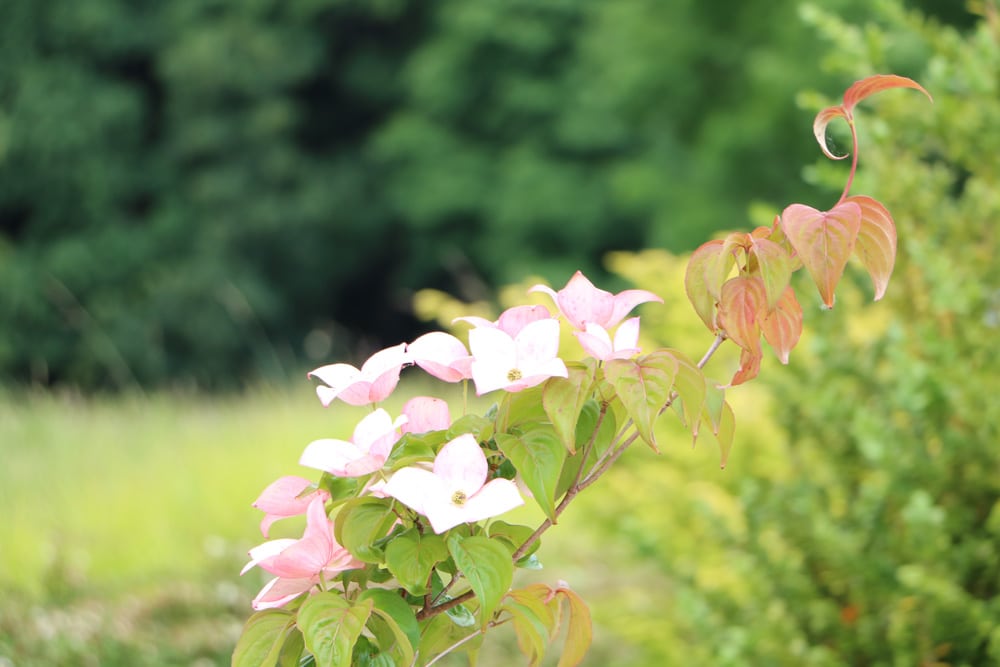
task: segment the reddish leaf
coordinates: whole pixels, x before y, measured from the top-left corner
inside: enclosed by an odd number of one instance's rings
[[[714,240],[705,243],[693,252],[687,266],[685,278],[685,290],[697,314],[712,332],[716,331],[715,318],[715,306],[717,299],[715,295],[721,287],[721,283],[717,286],[710,286],[707,273],[709,266],[715,266],[723,245],[723,240]]]
[[[562,585],[556,589],[557,594],[563,596],[569,602],[568,626],[565,646],[557,667],[572,667],[581,663],[590,647],[593,634],[591,616],[586,603],[572,590]]]
[[[861,224],[854,252],[859,258],[871,277],[874,284],[875,296],[874,300],[879,300],[883,297],[894,266],[897,244],[897,237],[894,222],[888,210],[878,200],[865,196],[851,196],[844,201],[857,203],[861,210]]]
[[[760,323],[761,329],[765,339],[774,350],[782,364],[787,364],[790,352],[798,342],[803,328],[803,312],[795,296],[794,290],[788,286],[774,309],[764,317]]]
[[[836,156],[828,149],[826,141],[826,129],[830,122],[837,118],[843,118],[852,124],[852,120],[849,114],[843,106],[838,105],[822,109],[815,118],[813,128],[815,136],[823,152],[828,158],[836,160],[844,159],[848,154]]]
[[[742,348],[749,349],[759,345],[759,319],[766,314],[766,291],[762,280],[757,276],[747,277],[740,276],[731,279],[723,285],[719,309],[720,322],[726,331],[726,335]]]
[[[756,259],[759,269],[760,276],[763,282],[767,299],[767,307],[769,311],[774,309],[789,283],[792,272],[792,260],[788,252],[780,245],[772,241],[762,238],[752,238],[751,252]]]
[[[754,347],[748,348],[743,348],[740,359],[740,366],[730,382],[729,386],[737,386],[755,378],[759,373],[761,361],[763,356],[759,340]]]
[[[856,202],[846,201],[839,204],[829,211],[823,212],[801,204],[792,204],[782,212],[782,226],[788,239],[816,284],[827,308],[833,308],[835,288],[842,275],[859,233],[862,214],[861,208]]]
[[[872,94],[891,88],[912,88],[920,91],[933,103],[933,99],[929,92],[916,82],[909,78],[896,75],[873,75],[858,81],[851,85],[844,94],[843,103],[845,110],[849,114],[855,105]]]
[[[634,422],[641,437],[653,450],[658,452],[653,427],[655,421],[670,395],[678,369],[678,359],[664,350],[658,350],[633,360],[625,359],[616,359],[609,361],[605,367],[605,377],[613,386],[629,416]]]

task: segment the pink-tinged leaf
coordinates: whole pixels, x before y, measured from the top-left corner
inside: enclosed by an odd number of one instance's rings
[[[790,350],[794,348],[800,338],[803,326],[803,311],[795,296],[793,288],[788,286],[775,308],[760,321],[761,330],[765,339],[774,350],[782,364],[788,364]]]
[[[727,402],[723,402],[718,425],[714,431],[714,435],[720,447],[720,468],[726,467],[733,443],[735,430],[735,416],[731,407]]]
[[[306,600],[298,611],[298,624],[304,635],[306,646],[315,657],[317,664],[326,667],[349,667],[352,659],[353,649],[372,612],[375,603],[370,599],[358,601],[355,605],[343,598],[341,593],[329,592],[322,592]]]
[[[544,386],[542,396],[542,405],[563,445],[571,454],[575,452],[576,427],[581,411],[589,396],[594,380],[596,365],[592,364],[567,364],[568,378],[551,378]]]
[[[878,301],[884,296],[894,265],[897,246],[897,236],[894,222],[888,210],[878,200],[865,196],[851,196],[844,201],[856,203],[861,208],[861,225],[854,251],[872,278],[875,293],[874,300]]]
[[[674,384],[674,390],[677,394],[680,405],[675,401],[674,406],[678,408],[678,413],[684,425],[692,430],[692,436],[696,440],[700,414],[705,403],[709,384],[701,370],[692,362],[679,352],[675,350],[663,350],[674,356],[678,363],[678,371]]]
[[[829,149],[826,141],[826,130],[829,123],[838,118],[844,118],[848,123],[852,123],[851,118],[843,106],[838,105],[822,109],[817,115],[814,121],[813,129],[815,137],[825,155],[829,158],[835,160],[840,160],[848,156],[846,155],[835,156]]]
[[[767,300],[764,284],[760,277],[753,276],[741,276],[730,279],[723,285],[719,309],[719,319],[728,337],[743,349],[759,348],[759,320],[766,314]]]
[[[790,282],[792,271],[792,260],[788,252],[779,244],[763,238],[752,238],[751,252],[757,261],[759,273],[764,285],[768,311],[773,310]]]
[[[849,257],[853,250],[861,227],[862,209],[857,203],[845,200],[829,211],[823,212],[801,204],[792,204],[783,211],[781,218],[785,233],[818,288],[825,305],[831,309],[834,304],[834,291],[842,275]]]
[[[854,106],[862,100],[875,93],[892,88],[911,88],[920,91],[933,103],[933,99],[929,92],[916,82],[909,78],[896,75],[873,75],[860,80],[851,85],[844,94],[843,105],[849,114]]]
[[[744,348],[741,353],[739,370],[734,374],[729,386],[736,386],[744,383],[756,377],[759,373],[760,365],[763,355],[758,341],[756,347],[748,349]]]
[[[678,361],[673,355],[663,350],[659,350],[631,361],[618,359],[608,362],[605,367],[605,377],[612,385],[643,440],[655,451],[657,451],[653,429],[653,424],[669,397],[678,369]]]
[[[557,594],[562,596],[569,602],[568,626],[565,646],[557,667],[573,667],[581,663],[590,647],[593,633],[591,616],[588,607],[581,597],[564,585],[557,588]]]
[[[696,312],[711,332],[716,331],[715,316],[716,297],[712,295],[721,288],[721,283],[717,286],[710,286],[708,272],[710,266],[714,267],[723,248],[723,240],[714,240],[705,243],[693,252],[688,262],[685,278],[685,290]]]

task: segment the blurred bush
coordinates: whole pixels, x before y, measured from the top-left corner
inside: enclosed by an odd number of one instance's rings
[[[995,399],[1000,362],[994,348],[1000,323],[1000,269],[998,265],[1000,110],[1000,15],[995,4],[980,5],[984,18],[969,34],[943,28],[891,3],[879,3],[877,19],[859,29],[813,7],[803,11],[834,48],[824,62],[828,69],[858,78],[867,72],[891,70],[900,57],[935,97],[935,106],[907,94],[886,93],[863,104],[861,170],[854,192],[874,194],[892,210],[900,233],[900,257],[884,303],[864,304],[872,295],[861,270],[842,290],[835,311],[820,312],[818,298],[806,307],[806,335],[786,369],[770,357],[760,377],[772,396],[770,403],[737,406],[737,441],[729,468],[719,476],[694,469],[687,453],[669,453],[670,462],[637,455],[611,480],[621,497],[637,500],[624,509],[597,498],[581,509],[587,526],[602,526],[595,543],[613,563],[644,562],[643,576],[625,575],[618,590],[594,589],[596,613],[636,664],[910,665],[973,666],[1000,663],[1000,404]],[[613,265],[644,288],[666,290],[664,279],[679,290],[675,269],[648,254],[615,257]],[[839,192],[845,167],[818,162],[809,177]],[[691,334],[689,329],[645,319],[671,345]],[[758,420],[762,411],[775,417],[783,436]],[[809,106],[826,101],[806,95]]]
[[[302,362],[323,363],[414,336],[418,327],[408,311],[411,289],[434,286],[467,299],[489,297],[492,287],[537,271],[555,282],[579,266],[595,274],[605,251],[654,245],[688,250],[714,228],[740,226],[747,201],[813,195],[818,188],[797,178],[798,167],[811,153],[808,114],[789,103],[804,84],[835,91],[844,81],[844,73],[822,74],[815,61],[815,34],[797,19],[794,0],[612,3],[570,0],[490,3],[402,0],[138,0],[7,0],[0,5],[0,377],[23,383],[116,387],[186,381],[209,387],[234,384],[251,375],[282,375]],[[832,0],[825,5],[861,18],[872,12],[865,0]],[[956,2],[937,9],[953,22],[965,16]]]

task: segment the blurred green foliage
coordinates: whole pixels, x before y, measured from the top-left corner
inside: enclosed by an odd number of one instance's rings
[[[759,381],[768,385],[777,422],[785,435],[777,437],[755,420],[761,411],[737,408],[737,444],[724,476],[700,483],[657,468],[655,460],[626,463],[620,490],[644,488],[636,519],[623,518],[616,508],[596,503],[585,521],[603,525],[606,542],[625,549],[624,560],[649,556],[650,572],[633,586],[653,601],[637,603],[623,618],[603,617],[620,635],[637,639],[635,664],[915,665],[972,666],[1000,663],[1000,406],[995,399],[1000,360],[994,349],[1000,324],[1000,269],[997,265],[1000,161],[1000,15],[993,4],[975,30],[966,36],[882,2],[877,20],[859,31],[829,13],[810,8],[806,15],[836,47],[825,66],[855,77],[885,69],[893,49],[903,48],[923,61],[915,76],[936,96],[934,107],[905,94],[884,94],[863,104],[861,170],[854,192],[877,195],[894,214],[901,240],[896,273],[883,303],[864,304],[872,295],[861,270],[842,288],[836,310],[820,313],[818,297],[804,297],[807,333],[786,369],[768,358]],[[655,255],[614,258],[617,269],[649,289],[668,275]],[[846,166],[818,163],[811,177],[838,192]],[[669,322],[649,323],[667,343],[676,333]],[[806,280],[801,294],[814,293]]]
[[[8,0],[0,5],[0,376],[19,383],[114,387],[183,382],[212,388],[350,356],[417,334],[408,306],[410,290],[433,286],[470,299],[488,296],[491,288],[532,271],[562,281],[578,266],[595,274],[605,251],[664,245],[676,250],[690,249],[713,229],[741,225],[749,201],[804,197],[818,191],[797,176],[812,150],[807,113],[791,104],[798,89],[838,90],[845,78],[819,69],[815,33],[798,19],[795,0],[692,2],[566,0],[497,2],[390,0],[139,0]],[[832,0],[824,4],[860,20],[872,12],[864,0]],[[937,7],[952,22],[967,16],[956,3]]]

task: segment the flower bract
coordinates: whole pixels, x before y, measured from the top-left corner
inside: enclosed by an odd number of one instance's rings
[[[487,483],[488,467],[485,455],[472,434],[464,434],[447,443],[440,451],[435,459],[432,470],[415,467],[409,467],[396,471],[382,491],[427,517],[435,533],[441,533],[459,524],[478,521],[502,514],[524,503],[515,483],[506,479],[493,479]]]

